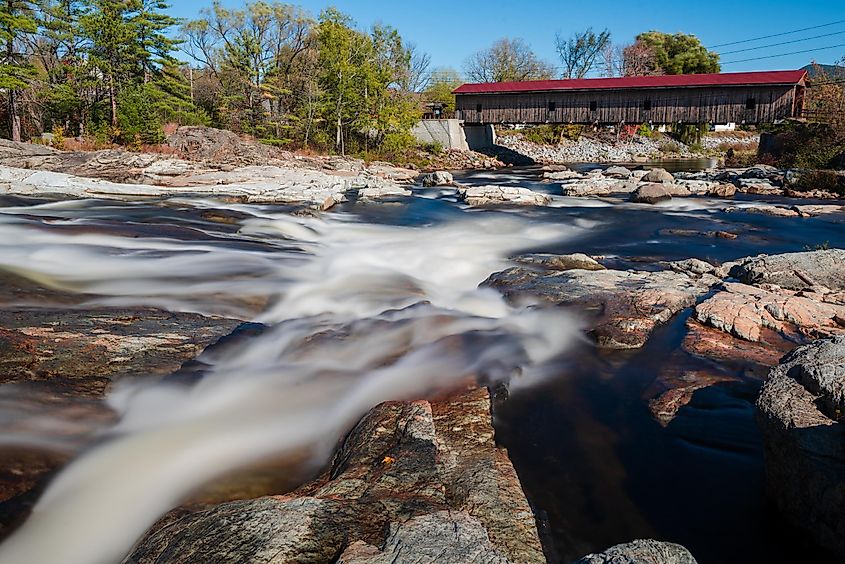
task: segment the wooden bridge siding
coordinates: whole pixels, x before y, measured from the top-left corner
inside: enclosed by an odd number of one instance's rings
[[[627,123],[726,123],[730,122],[763,123],[794,116],[795,86],[779,86],[664,89],[644,90],[587,91],[510,94],[457,95],[457,106],[459,117],[469,123],[618,123],[623,121]],[[756,110],[745,110],[748,97],[753,97],[757,100]],[[644,111],[642,102],[648,98],[652,103],[652,110]],[[548,103],[554,101],[557,110],[553,113],[548,112]],[[597,102],[597,112],[590,112],[591,101]],[[480,120],[476,110],[477,103],[483,106]]]

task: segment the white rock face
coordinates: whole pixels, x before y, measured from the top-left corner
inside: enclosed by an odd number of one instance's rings
[[[469,206],[477,206],[503,204],[522,205],[548,205],[550,202],[550,196],[524,188],[506,186],[490,185],[476,186],[461,188],[460,193],[462,198]]]
[[[327,209],[346,200],[349,192],[359,191],[361,197],[372,198],[410,195],[409,191],[400,185],[378,178],[360,175],[351,177],[328,174],[321,171],[268,166],[260,167],[245,167],[228,172],[218,171],[176,177],[165,185],[123,184],[53,172],[22,169],[0,166],[0,193],[27,195],[62,195],[81,198],[98,198],[127,200],[185,195],[198,195],[240,198],[252,203],[303,203],[318,209]]]

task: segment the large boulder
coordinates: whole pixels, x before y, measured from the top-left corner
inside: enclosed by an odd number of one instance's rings
[[[663,184],[655,183],[648,183],[642,185],[631,194],[631,201],[637,203],[644,203],[653,204],[672,199],[672,195],[668,189]]]
[[[136,546],[126,563],[287,562],[344,562],[351,564],[394,562],[400,549],[402,562],[488,562],[493,564],[545,562],[533,515],[505,450],[496,446],[487,389],[473,389],[436,401],[388,402],[376,407],[361,420],[340,445],[327,472],[289,495],[231,502],[184,515],[167,517]]]
[[[588,555],[578,560],[575,564],[696,564],[696,560],[688,550],[681,545],[648,539],[649,540],[636,540],[629,543],[617,545],[601,553]]]
[[[643,181],[653,183],[673,183],[675,179],[673,175],[664,169],[662,168],[655,168],[648,171],[642,179]]]
[[[707,191],[707,195],[712,197],[723,198],[730,198],[734,197],[737,191],[736,186],[732,184],[728,183],[718,183],[713,186]]]
[[[819,285],[835,290],[845,290],[845,250],[839,249],[823,250],[754,257],[745,259],[732,269],[731,275],[747,284],[771,283],[791,290],[800,290]]]
[[[800,348],[784,358],[781,364],[772,371],[768,380],[764,385],[757,403],[758,423],[762,432],[765,451],[766,483],[770,495],[785,518],[795,527],[803,531],[818,544],[832,551],[838,561],[845,560],[845,418],[845,336],[829,340],[821,340]]]
[[[525,188],[495,185],[486,185],[484,186],[472,186],[461,189],[460,194],[464,202],[471,206],[500,205],[535,205],[540,206],[550,204],[550,196]]]
[[[452,174],[445,171],[436,171],[422,175],[421,182],[422,186],[426,187],[443,186],[452,185],[454,181]]]
[[[630,193],[636,189],[637,183],[629,180],[610,178],[594,177],[578,177],[561,183],[561,191],[563,195],[568,196],[580,197],[585,196],[604,196],[616,193]]]
[[[625,167],[621,166],[611,166],[606,169],[603,174],[608,177],[612,178],[625,179],[631,178],[633,174],[631,170]]]

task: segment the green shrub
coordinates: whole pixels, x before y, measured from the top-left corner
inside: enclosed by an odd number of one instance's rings
[[[650,138],[654,136],[655,132],[650,125],[644,123],[639,126],[636,135],[643,137]]]

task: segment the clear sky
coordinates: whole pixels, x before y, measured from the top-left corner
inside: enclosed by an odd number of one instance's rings
[[[563,1],[547,0],[333,0],[301,0],[295,3],[316,16],[323,8],[333,5],[354,18],[360,27],[367,27],[378,22],[396,27],[403,37],[431,55],[434,67],[452,67],[460,71],[465,60],[473,53],[488,46],[499,37],[522,37],[545,60],[558,65],[554,44],[555,33],[566,35],[591,26],[595,29],[609,28],[616,43],[628,43],[640,32],[654,30],[696,34],[707,47],[838,22],[838,24],[753,42],[715,48],[723,53],[722,62],[728,62],[832,46],[837,48],[723,65],[723,71],[738,71],[800,68],[815,59],[821,63],[832,63],[845,55],[845,0],[806,0],[802,1],[770,0],[638,1],[600,0]],[[184,18],[193,18],[212,1],[173,1],[172,14]],[[817,37],[809,40],[735,53],[725,52],[798,40]],[[222,0],[227,7],[243,6],[245,0]]]

